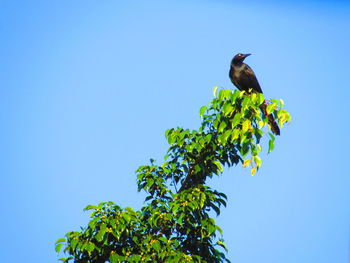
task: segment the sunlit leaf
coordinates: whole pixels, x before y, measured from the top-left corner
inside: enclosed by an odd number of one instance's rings
[[[247,167],[251,162],[251,160],[247,159],[249,160],[245,160],[242,165],[243,167]]]
[[[222,247],[223,247],[226,252],[228,251],[225,244],[223,242],[219,241],[217,241],[217,244]]]
[[[219,126],[218,132],[219,130],[220,134],[227,126],[228,125],[224,122],[221,122]]]
[[[210,142],[212,138],[212,134],[208,134],[207,136],[206,134],[205,140],[206,138],[207,142]]]
[[[248,131],[249,128],[251,128],[251,124],[250,120],[245,120],[242,124],[242,131],[243,133],[247,131]]]
[[[284,107],[284,103],[283,99],[280,99],[279,102],[281,108]]]
[[[276,108],[276,104],[269,104],[266,109],[267,113],[267,114],[271,114]]]
[[[61,243],[60,243],[55,246],[55,250],[58,254],[59,253],[61,249],[63,244]]]
[[[232,142],[237,139],[238,139],[241,131],[238,129],[233,129],[232,133],[231,134],[231,140]]]
[[[219,95],[218,96],[219,100],[223,100],[228,98],[230,94],[231,91],[226,89],[223,89],[219,91]]]
[[[66,242],[66,239],[65,238],[61,238],[59,239],[54,243],[56,244],[64,242]]]
[[[213,162],[216,166],[220,172],[223,172],[223,167],[220,162],[214,161],[216,162]]]
[[[85,207],[84,210],[85,211],[91,210],[94,209],[98,209],[98,206],[93,205],[89,205]]]
[[[200,115],[202,118],[207,108],[206,106],[202,106],[200,109]]]
[[[259,156],[255,155],[256,156],[253,156],[254,161],[258,169],[261,165],[262,163],[262,161]]]
[[[258,122],[258,125],[260,129],[264,127],[265,123],[265,122],[261,120],[261,121]]]
[[[226,130],[223,135],[223,140],[226,142],[231,134],[232,134],[232,130]]]
[[[231,121],[232,127],[234,127],[240,123],[241,119],[241,115],[240,113],[236,113],[234,117]]]
[[[230,104],[226,103],[223,107],[223,112],[225,116],[227,116],[231,114],[233,110],[233,106]]]
[[[252,103],[255,103],[257,99],[257,95],[258,94],[255,93],[251,94],[250,99]]]
[[[217,95],[217,91],[219,87],[217,86],[216,85],[213,89],[213,94],[215,98]]]
[[[265,100],[264,97],[263,93],[259,93],[258,96],[258,105],[261,105],[264,101]]]
[[[254,166],[251,170],[251,176],[254,176],[256,172],[257,171],[255,167]]]

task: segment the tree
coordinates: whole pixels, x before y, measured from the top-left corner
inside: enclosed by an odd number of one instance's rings
[[[78,231],[71,231],[56,242],[56,251],[59,253],[63,246],[68,258],[59,258],[64,262],[88,263],[120,262],[230,262],[225,253],[226,249],[220,228],[216,225],[213,215],[219,215],[221,206],[226,206],[226,195],[206,185],[206,179],[223,172],[223,168],[239,164],[250,167],[253,176],[262,164],[259,154],[262,150],[260,142],[263,136],[268,134],[268,152],[273,151],[275,136],[267,130],[268,124],[268,115],[272,113],[281,128],[291,119],[289,113],[283,109],[283,100],[270,100],[265,113],[259,108],[265,101],[263,94],[248,94],[244,91],[219,90],[215,87],[213,100],[206,106],[201,107],[200,112],[202,123],[198,130],[191,130],[180,128],[166,130],[165,134],[170,146],[163,164],[158,165],[151,159],[150,164],[138,167],[137,172],[138,191],[144,190],[148,193],[141,211],[136,211],[129,207],[123,208],[111,202],[105,202],[98,205],[88,205],[84,210],[91,210],[91,219],[87,226]]]

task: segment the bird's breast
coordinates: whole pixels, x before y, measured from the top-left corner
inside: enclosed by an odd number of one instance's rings
[[[234,66],[233,69],[233,75],[234,79],[239,79],[241,75],[242,70],[244,70],[244,69],[243,65],[238,65],[240,66]]]

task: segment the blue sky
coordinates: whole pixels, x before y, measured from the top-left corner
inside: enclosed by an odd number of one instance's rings
[[[0,241],[1,261],[9,263],[26,262],[57,262],[53,243],[68,231],[77,230],[88,222],[88,214],[81,211],[86,205],[111,200],[123,206],[141,207],[144,195],[136,191],[135,169],[153,157],[160,163],[167,149],[164,130],[179,126],[194,129],[200,124],[199,108],[212,100],[212,87],[234,88],[228,78],[229,63],[234,53],[247,52],[254,54],[246,60],[256,73],[266,97],[283,99],[293,118],[293,123],[282,130],[282,136],[277,139],[275,152],[262,155],[263,165],[255,177],[251,177],[248,170],[237,167],[229,169],[221,176],[212,180],[209,184],[228,194],[229,205],[216,220],[224,231],[224,237],[229,248],[229,257],[233,262],[290,263],[318,263],[349,262],[350,182],[348,163],[349,139],[347,135],[350,127],[348,119],[350,60],[350,5],[344,1],[287,1],[283,3],[266,1],[110,1],[1,1],[0,6],[0,120],[2,124],[0,132],[1,214],[2,237]]]

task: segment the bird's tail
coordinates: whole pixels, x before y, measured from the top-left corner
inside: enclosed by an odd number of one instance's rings
[[[280,131],[279,127],[272,114],[268,114],[267,111],[267,104],[265,101],[260,107],[263,112],[264,115],[268,117],[268,122],[271,128],[272,132],[276,135],[280,135]]]

